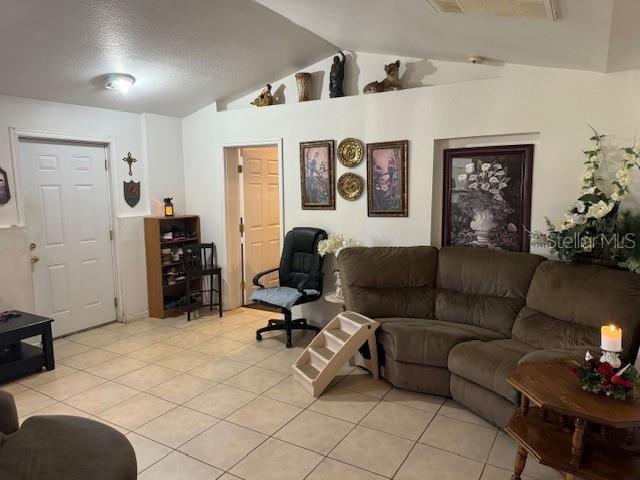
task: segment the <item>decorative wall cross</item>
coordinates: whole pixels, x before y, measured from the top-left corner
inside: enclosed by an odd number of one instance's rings
[[[137,160],[137,159],[133,157],[132,158],[131,152],[128,152],[127,156],[122,159],[122,160],[128,164],[129,168],[129,176],[132,176],[132,164],[138,161]]]

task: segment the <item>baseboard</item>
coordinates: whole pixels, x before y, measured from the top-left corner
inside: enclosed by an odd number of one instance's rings
[[[148,310],[146,311],[141,312],[131,315],[127,315],[123,316],[121,324],[122,323],[126,323],[130,321],[133,321],[143,319],[149,317],[149,313]]]

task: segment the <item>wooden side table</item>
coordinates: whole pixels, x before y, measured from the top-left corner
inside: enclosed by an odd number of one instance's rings
[[[568,365],[555,363],[532,364],[519,365],[507,381],[522,394],[521,406],[517,414],[510,421],[505,430],[518,444],[512,480],[520,480],[528,456],[533,456],[538,462],[563,472],[567,480],[640,480],[640,446],[634,432],[640,425],[640,403],[636,401],[621,401],[595,395],[582,390],[578,380]]]

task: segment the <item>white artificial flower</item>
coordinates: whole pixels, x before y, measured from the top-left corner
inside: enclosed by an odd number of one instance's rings
[[[612,193],[611,198],[613,201],[618,202],[622,200],[622,195],[621,195],[616,191]]]
[[[584,213],[586,210],[586,206],[584,202],[579,200],[577,200],[574,205],[578,213]]]
[[[574,214],[573,217],[573,222],[577,225],[582,225],[586,223],[587,219],[585,215],[581,214]]]
[[[593,355],[589,352],[591,351],[587,351],[585,357],[585,361],[588,362],[594,359]]]
[[[506,172],[503,170],[497,170],[499,171],[495,172],[495,176],[500,177],[502,177],[506,175]]]
[[[502,166],[500,163],[495,163],[494,166],[495,169],[498,170],[502,170],[503,167]]]
[[[497,183],[500,181],[494,176],[493,176],[489,178],[489,182],[492,183]]]
[[[465,174],[461,174],[457,176],[458,182],[462,183],[466,181],[467,179],[467,175]]]
[[[589,180],[593,178],[593,172],[591,168],[589,168],[584,172],[583,176],[583,180]]]
[[[613,207],[613,204],[608,204],[601,200],[596,204],[589,207],[587,214],[588,217],[595,218],[601,218],[605,216],[610,212]]]
[[[485,183],[484,183],[482,184],[481,185],[481,189],[486,191],[489,190],[489,184]]]
[[[470,163],[465,165],[465,172],[469,174],[474,172],[475,171],[475,167],[474,163]]]
[[[472,174],[468,176],[468,179],[471,181],[476,181],[477,179],[477,174]]]
[[[488,171],[490,169],[491,165],[492,164],[487,163],[483,163],[481,166],[481,170],[484,172]]]

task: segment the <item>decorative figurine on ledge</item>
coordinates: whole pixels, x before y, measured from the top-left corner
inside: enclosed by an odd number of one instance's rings
[[[385,79],[381,82],[375,81],[365,85],[363,92],[364,94],[399,90],[401,89],[399,74],[400,60],[397,60],[396,62],[385,65],[385,72],[387,75]]]
[[[255,100],[250,103],[258,107],[269,106],[273,104],[273,97],[271,93],[272,86],[268,83],[263,89],[260,94]]]
[[[344,70],[346,58],[342,51],[337,53],[342,56],[342,60],[337,55],[333,57],[333,62],[330,73],[330,82],[329,86],[330,94],[330,98],[343,97],[344,95],[343,86],[344,74]]]

